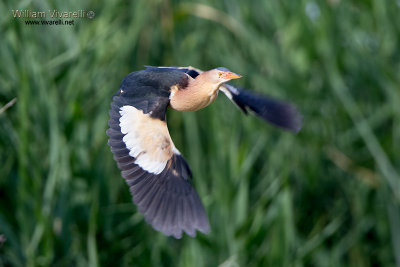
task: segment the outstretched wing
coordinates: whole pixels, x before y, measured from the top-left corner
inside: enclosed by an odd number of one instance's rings
[[[191,173],[189,166],[172,142],[165,120],[165,115],[169,100],[169,92],[168,85],[162,84],[157,84],[160,77],[155,79],[154,75],[175,76],[174,72],[170,75],[166,72],[161,73],[148,71],[143,71],[139,73],[132,73],[124,79],[119,90],[119,95],[114,96],[111,104],[109,126],[107,133],[109,137],[108,143],[124,178],[129,186],[133,201],[144,216],[146,221],[156,229],[169,236],[181,238],[183,232],[195,237],[196,230],[205,233],[209,232],[209,222],[203,206],[199,197],[190,183]],[[168,81],[172,85],[175,81]]]
[[[224,84],[219,89],[246,114],[248,109],[264,120],[278,127],[297,133],[301,129],[302,123],[302,117],[295,106],[290,103],[285,102],[273,99],[263,95],[252,93],[248,91],[236,88],[228,84]]]

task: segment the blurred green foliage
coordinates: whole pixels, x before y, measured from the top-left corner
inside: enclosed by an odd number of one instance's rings
[[[0,6],[0,108],[0,159],[0,238],[5,239],[0,248],[0,266],[345,266],[400,266],[400,89],[400,15],[400,2],[385,0],[343,1],[339,0],[253,1],[248,0],[184,2],[172,0],[98,1],[20,1],[2,0]],[[296,103],[304,116],[304,127],[298,135],[280,131],[251,116],[245,116],[222,95],[213,105],[195,113],[168,112],[168,123],[175,143],[188,160],[194,174],[193,182],[204,203],[210,219],[212,233],[191,238],[186,235],[180,240],[165,237],[146,224],[131,202],[131,197],[109,150],[106,134],[109,104],[123,77],[133,71],[142,69],[144,65],[191,65],[203,69],[224,66],[245,76],[235,84]],[[11,11],[16,9],[74,11],[82,9],[96,11],[95,19],[75,19],[75,26],[26,26],[23,19],[13,19]],[[16,102],[5,107],[15,97]]]

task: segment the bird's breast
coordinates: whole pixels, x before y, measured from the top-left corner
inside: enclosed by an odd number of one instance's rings
[[[208,88],[208,90],[201,88],[197,88],[193,89],[189,88],[184,89],[180,89],[176,87],[171,88],[170,103],[171,107],[176,110],[181,111],[196,111],[205,107],[212,103],[216,98],[218,94],[218,89]]]

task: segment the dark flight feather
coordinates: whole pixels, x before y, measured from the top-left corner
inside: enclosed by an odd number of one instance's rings
[[[297,133],[301,129],[302,123],[302,116],[298,111],[296,107],[289,103],[273,99],[263,95],[236,88],[230,85],[226,85],[223,87],[227,88],[232,96],[232,100],[245,114],[249,110],[253,112],[258,116],[270,123],[281,128]]]

